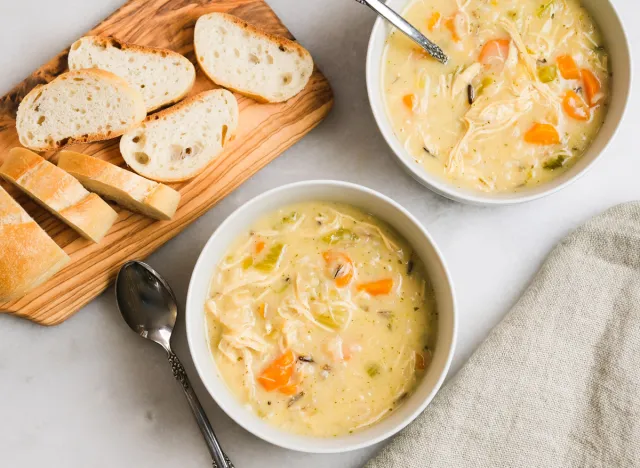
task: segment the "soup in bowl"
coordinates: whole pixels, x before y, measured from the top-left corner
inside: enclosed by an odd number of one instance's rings
[[[613,134],[626,106],[630,77],[629,54],[624,34],[612,6],[607,2],[585,1],[592,7],[588,10],[577,0],[458,0],[454,1],[420,0],[409,2],[390,2],[396,7],[404,8],[404,17],[442,46],[449,56],[449,64],[442,65],[424,53],[399,31],[389,30],[379,21],[374,29],[370,45],[367,74],[370,97],[375,116],[387,140],[405,165],[420,180],[450,198],[481,203],[522,201],[552,192],[589,165]],[[604,13],[597,18],[614,31],[601,31],[589,12]],[[616,43],[612,51],[608,43]]]
[[[335,182],[309,182],[287,186],[262,195],[233,214],[212,236],[196,265],[187,300],[187,330],[192,357],[205,384],[220,406],[237,422],[265,440],[291,449],[315,452],[334,452],[359,448],[382,440],[408,424],[428,403],[443,381],[453,352],[455,327],[453,295],[450,280],[436,247],[423,229],[407,212],[382,195],[354,185]]]
[[[350,205],[313,201],[283,207],[261,217],[228,249],[214,272],[206,305],[210,348],[220,372],[231,391],[259,417],[276,426],[295,433],[324,437],[348,434],[374,424],[394,411],[411,395],[430,363],[434,346],[437,317],[431,286],[421,261],[413,256],[411,246],[382,221]]]

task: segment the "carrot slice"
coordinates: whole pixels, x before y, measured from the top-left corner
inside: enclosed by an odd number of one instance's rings
[[[290,383],[280,388],[277,390],[282,394],[290,396],[294,395],[298,393],[298,385],[294,383]]]
[[[348,361],[352,358],[353,354],[351,348],[351,347],[344,343],[343,342],[342,348],[342,352],[344,360],[344,361]]]
[[[605,96],[601,93],[601,85],[598,79],[591,71],[586,69],[581,69],[581,75],[584,86],[588,104],[592,107],[596,106]]]
[[[434,12],[429,19],[427,23],[427,26],[429,31],[433,31],[434,29],[438,24],[440,20],[441,16],[439,12]]]
[[[552,125],[548,124],[535,123],[525,134],[524,137],[525,141],[532,144],[543,145],[549,145],[558,144],[560,141],[559,135],[556,129]]]
[[[322,254],[329,269],[330,274],[339,288],[345,287],[351,283],[354,275],[354,267],[353,262],[347,253],[343,252],[327,251]]]
[[[417,100],[415,95],[413,94],[407,94],[402,99],[405,106],[409,109],[413,111],[415,107],[416,101]]]
[[[382,295],[386,295],[390,293],[393,287],[393,280],[389,278],[380,280],[366,283],[361,283],[356,286],[358,291],[365,291],[369,294],[373,296]]]
[[[454,42],[460,42],[461,39],[457,31],[457,29],[455,23],[455,16],[452,17],[448,18],[444,21],[444,23],[445,27],[451,32],[452,38]]]
[[[563,99],[563,110],[571,118],[582,121],[588,121],[591,116],[590,108],[576,92],[572,90],[568,90]]]
[[[478,59],[480,63],[486,64],[490,63],[494,58],[499,58],[504,61],[507,59],[509,51],[510,39],[497,39],[486,42],[481,51]]]
[[[266,303],[261,303],[259,307],[258,308],[258,312],[261,317],[265,318],[266,316]]]
[[[268,391],[273,391],[285,386],[288,384],[293,374],[295,361],[294,355],[292,351],[288,350],[269,364],[269,366],[265,368],[257,379],[264,389]]]
[[[264,250],[265,246],[265,242],[261,240],[260,240],[256,242],[255,246],[255,250],[256,254],[258,254],[262,252]]]
[[[578,67],[572,56],[568,55],[557,56],[557,65],[562,77],[565,79],[580,79],[581,75]]]

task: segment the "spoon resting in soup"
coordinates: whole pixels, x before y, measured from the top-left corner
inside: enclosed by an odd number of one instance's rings
[[[393,31],[387,40],[382,76],[387,112],[395,133],[418,165],[459,187],[486,192],[511,193],[535,187],[559,176],[579,160],[599,132],[606,115],[610,92],[610,71],[608,55],[596,24],[577,0],[420,0],[411,3],[404,14],[405,18],[425,31],[446,50],[451,60],[445,67],[421,52],[399,33]]]

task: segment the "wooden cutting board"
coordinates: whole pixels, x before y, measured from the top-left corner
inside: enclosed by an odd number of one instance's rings
[[[0,305],[0,311],[26,318],[44,325],[55,325],[67,319],[111,284],[120,266],[128,260],[144,258],[176,235],[252,175],[300,139],[326,116],[333,103],[331,87],[320,71],[316,69],[307,86],[299,95],[283,104],[260,104],[239,95],[240,121],[235,140],[231,141],[222,155],[194,180],[171,186],[180,191],[182,199],[174,220],[160,222],[117,208],[120,217],[102,242],[96,245],[82,238],[10,186],[2,184],[71,257],[72,262],[49,281],[21,299]],[[193,32],[196,19],[206,13],[217,11],[233,14],[270,32],[292,38],[289,32],[265,2],[260,0],[131,0],[87,34],[114,35],[123,40],[144,45],[168,48],[183,54],[197,66],[197,79],[191,94],[216,87],[198,70],[193,49]],[[15,116],[20,100],[37,84],[48,82],[67,69],[67,49],[40,68],[0,100],[0,162],[9,149],[19,144],[15,126]],[[74,146],[69,148],[125,166],[118,149],[118,139]],[[56,153],[42,154],[55,163]]]

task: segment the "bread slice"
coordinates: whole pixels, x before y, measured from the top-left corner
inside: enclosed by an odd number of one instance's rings
[[[99,242],[116,220],[117,214],[109,205],[98,196],[89,192],[73,177],[61,169],[34,153],[24,148],[13,148],[8,154],[0,168],[0,175],[26,193],[59,218],[86,238],[95,242]]]
[[[75,142],[86,142],[103,140],[119,136],[142,121],[146,115],[146,108],[141,94],[130,86],[125,80],[107,71],[92,69],[64,73],[45,85],[35,87],[20,103],[17,114],[16,126],[22,145],[37,151],[53,150]]]
[[[58,156],[58,167],[66,171],[80,181],[85,188],[106,198],[113,200],[131,211],[135,211],[159,220],[170,220],[174,215],[180,200],[180,193],[162,184],[148,180],[135,174],[100,159],[83,154],[69,151],[61,151]]]
[[[11,197],[4,189],[0,186],[0,303],[20,298],[30,290],[42,284],[64,267],[70,260],[66,254]]]
[[[250,97],[260,102],[279,102],[286,101],[300,92],[306,85],[313,71],[313,61],[309,52],[297,43],[282,37],[273,35],[247,23],[241,19],[225,13],[210,13],[199,18],[196,23],[194,35],[194,43],[197,61],[202,69],[211,80],[220,85]]]
[[[123,135],[120,144],[121,153],[128,165],[139,174],[147,178],[164,182],[174,182],[190,179],[204,170],[206,166],[220,154],[226,143],[235,132],[238,122],[238,104],[233,94],[226,90],[217,89],[198,94],[183,101],[170,108],[148,117],[143,124]]]
[[[75,42],[71,47],[68,58],[69,69],[74,70],[96,68],[108,71],[117,75],[124,79],[142,94],[148,112],[152,111],[181,100],[191,89],[195,80],[195,69],[192,63],[185,57],[175,52],[169,50],[126,43],[112,37],[94,36],[86,36]]]

